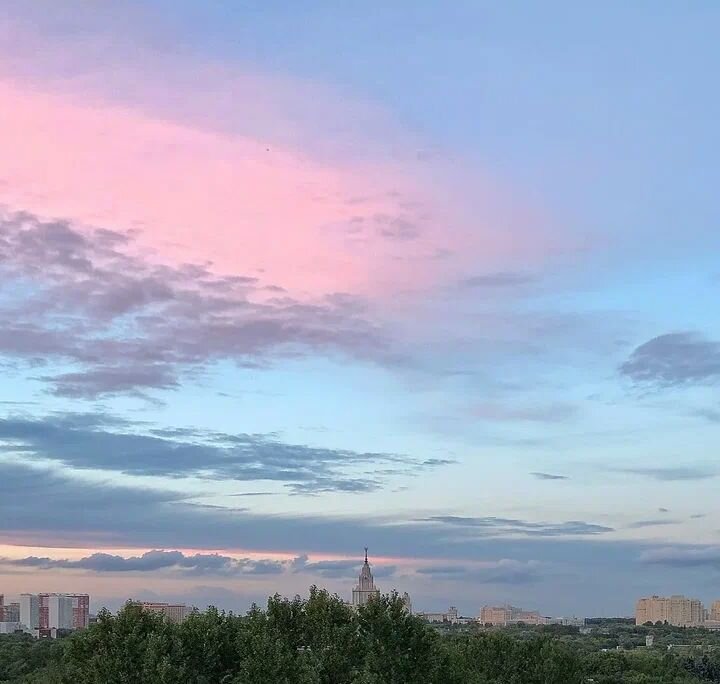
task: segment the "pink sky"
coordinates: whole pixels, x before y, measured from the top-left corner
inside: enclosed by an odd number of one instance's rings
[[[299,296],[341,291],[374,296],[427,287],[456,274],[520,267],[537,259],[544,217],[499,185],[462,164],[440,158],[419,160],[409,138],[395,139],[393,126],[375,112],[368,114],[367,155],[326,155],[299,130],[293,141],[273,136],[291,106],[298,110],[298,84],[197,65],[193,76],[201,80],[207,120],[197,118],[197,104],[186,89],[176,88],[172,102],[157,103],[153,86],[170,67],[162,63],[155,74],[132,63],[107,71],[115,90],[96,74],[84,79],[0,79],[0,142],[6,155],[0,186],[0,203],[49,218],[60,217],[109,228],[137,230],[142,246],[160,258],[212,262],[220,272],[260,276],[268,284],[281,285]],[[312,123],[319,130],[345,115],[341,96],[313,90],[306,97],[324,95],[321,120]],[[351,143],[357,149],[357,131],[332,141],[336,151]],[[380,153],[379,136],[389,136],[389,153]],[[276,124],[265,125],[258,109],[265,109],[265,119]],[[310,111],[298,125],[307,129]],[[247,107],[260,94],[264,102]],[[41,63],[52,61],[46,52]]]

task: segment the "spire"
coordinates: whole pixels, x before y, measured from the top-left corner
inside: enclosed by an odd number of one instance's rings
[[[365,557],[364,561],[366,565],[368,562],[368,547],[364,547],[365,551]]]

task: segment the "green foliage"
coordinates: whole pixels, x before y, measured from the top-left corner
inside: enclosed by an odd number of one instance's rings
[[[720,683],[720,641],[720,636],[706,630],[673,628],[667,625],[637,627],[624,621],[596,622],[592,634],[581,634],[577,628],[519,626],[503,629],[452,626],[433,627],[408,613],[398,595],[384,596],[355,611],[335,596],[313,587],[307,599],[271,596],[265,608],[254,607],[244,617],[209,609],[176,625],[130,602],[116,616],[102,611],[93,627],[58,641],[37,641],[25,635],[0,636],[0,682],[6,684],[514,684],[677,684]],[[645,648],[645,636],[652,632],[656,646]]]

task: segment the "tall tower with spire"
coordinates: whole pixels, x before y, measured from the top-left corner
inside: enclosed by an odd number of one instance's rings
[[[366,604],[372,599],[380,596],[380,591],[375,587],[372,572],[368,560],[368,548],[365,546],[365,557],[363,565],[361,569],[357,586],[353,589],[352,596],[352,606],[357,608]]]

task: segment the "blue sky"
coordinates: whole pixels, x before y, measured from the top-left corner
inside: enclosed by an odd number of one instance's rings
[[[329,3],[171,2],[54,4],[12,1],[0,26],[1,141],[9,154],[0,178],[0,362],[4,371],[0,404],[0,592],[91,587],[97,601],[115,605],[134,593],[239,607],[276,590],[293,594],[316,581],[347,595],[362,547],[369,545],[384,589],[410,590],[420,608],[457,604],[470,615],[486,602],[510,601],[548,613],[627,614],[640,594],[673,592],[715,599],[720,556],[717,502],[720,356],[717,173],[719,98],[710,81],[720,53],[714,33],[719,11],[713,3],[542,3]],[[145,557],[154,550],[185,554]],[[217,554],[214,564],[194,554]]]

